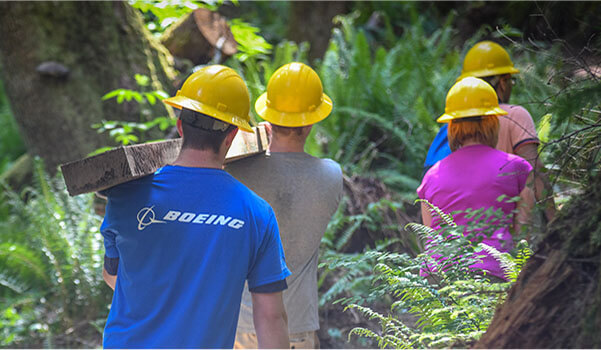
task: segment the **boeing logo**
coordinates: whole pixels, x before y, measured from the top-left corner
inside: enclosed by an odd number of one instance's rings
[[[173,210],[168,211],[161,220],[155,219],[156,215],[153,209],[154,206],[142,208],[137,214],[138,230],[143,230],[148,226],[152,224],[159,223],[177,222],[191,224],[218,225],[223,226],[227,226],[234,229],[239,229],[244,226],[245,222],[239,219],[233,218],[230,216],[216,214],[184,212]]]
[[[143,208],[139,211],[137,215],[138,225],[138,230],[143,230],[148,226],[154,223],[165,223],[165,221],[157,220],[155,220],[154,206],[150,207],[147,207]]]

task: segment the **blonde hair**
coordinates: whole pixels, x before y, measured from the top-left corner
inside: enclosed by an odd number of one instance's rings
[[[498,140],[499,122],[497,116],[484,116],[482,117],[475,117],[456,119],[450,122],[448,130],[448,139],[449,145],[452,151],[456,151],[458,149],[468,140],[472,139],[477,142],[495,148]]]

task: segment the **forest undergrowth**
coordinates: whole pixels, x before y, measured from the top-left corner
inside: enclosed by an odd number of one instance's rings
[[[540,153],[552,181],[558,206],[577,194],[598,171],[601,160],[601,90],[597,44],[577,51],[559,39],[551,43],[527,40],[517,29],[483,27],[465,42],[457,42],[456,18],[452,12],[444,23],[435,25],[417,12],[417,6],[406,5],[407,15],[399,24],[383,14],[382,27],[369,30],[356,13],[336,17],[329,48],[322,59],[312,63],[334,103],[332,115],[314,127],[306,150],[315,156],[331,158],[340,163],[345,173],[345,195],[322,240],[319,286],[322,347],[389,347],[398,348],[433,347],[468,347],[485,332],[495,310],[531,252],[527,243],[520,243],[511,256],[492,251],[504,264],[510,282],[493,284],[468,268],[477,250],[488,248],[472,244],[459,233],[454,239],[440,241],[441,236],[419,224],[420,218],[415,200],[427,148],[439,128],[434,119],[444,111],[444,97],[461,71],[461,61],[469,47],[484,38],[504,41],[519,71],[511,102],[526,107],[534,118],[541,142]],[[67,196],[61,177],[50,178],[36,161],[33,185],[16,191],[3,184],[0,200],[0,347],[98,347],[112,294],[102,280],[102,241],[98,230],[101,218],[95,214],[92,195]],[[272,44],[256,39],[259,29],[237,21],[238,28],[254,45],[241,45],[240,54],[225,62],[244,76],[253,101],[263,92],[272,73],[280,66],[293,60],[308,63],[308,43],[280,42]],[[25,150],[10,114],[6,98],[0,90],[0,173],[5,172]],[[430,263],[423,247],[427,240],[439,240],[439,247],[454,263],[425,277],[418,272]],[[136,126],[115,135],[132,142],[143,142],[146,126]],[[545,232],[542,224],[528,228],[531,237]],[[98,124],[107,131],[123,128],[123,124]],[[458,230],[447,215],[438,213],[447,219],[447,230]],[[146,91],[155,100],[163,96]],[[150,127],[168,122],[158,119]],[[253,112],[254,123],[261,121]]]

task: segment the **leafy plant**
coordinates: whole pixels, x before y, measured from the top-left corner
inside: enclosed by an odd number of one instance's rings
[[[91,125],[100,133],[108,131],[110,136],[117,142],[123,145],[135,144],[141,141],[145,141],[145,133],[151,129],[158,126],[161,131],[165,131],[166,129],[175,125],[176,120],[167,116],[156,117],[148,121],[147,120],[151,113],[148,107],[168,97],[167,93],[161,90],[147,91],[137,91],[123,88],[111,91],[103,96],[102,100],[116,99],[117,103],[129,102],[133,100],[141,105],[139,122],[115,121],[104,121]],[[136,74],[135,79],[138,86],[142,89],[147,89],[150,83],[150,79],[144,75]],[[101,153],[110,149],[110,147],[104,147],[93,152],[92,154],[96,154]]]
[[[334,100],[334,109],[331,116],[317,125],[316,132],[324,139],[322,153],[340,162],[348,173],[371,173],[379,177],[388,185],[397,190],[412,191],[417,187],[426,150],[437,129],[434,118],[443,109],[446,90],[452,85],[458,69],[459,53],[453,50],[451,41],[453,30],[450,26],[451,16],[445,25],[428,37],[424,34],[423,23],[418,19],[390,49],[369,41],[369,37],[362,31],[357,30],[354,24],[355,15],[335,17],[341,27],[333,30],[330,46],[319,69],[325,91]],[[427,68],[437,66],[436,70]]]
[[[172,24],[176,22],[186,14],[198,8],[207,8],[213,11],[217,10],[226,0],[207,0],[203,1],[187,0],[129,0],[129,4],[138,9],[145,15],[145,21],[148,29],[156,35],[160,35]],[[231,0],[231,3],[238,4],[238,0]]]
[[[13,162],[21,155],[26,152],[25,146],[20,136],[20,134],[9,107],[8,99],[6,97],[1,80],[0,82],[0,161],[0,174],[9,169]]]
[[[229,23],[232,34],[238,44],[238,52],[235,56],[239,61],[243,62],[252,57],[260,58],[264,58],[271,52],[272,46],[263,37],[258,34],[260,29],[249,24],[239,19],[232,19]]]
[[[420,224],[410,224],[406,227],[420,236],[427,243],[427,250],[414,257],[385,250],[385,245],[358,255],[331,254],[322,265],[328,271],[343,269],[342,278],[322,296],[323,302],[334,299],[336,295],[347,295],[336,302],[345,304],[347,309],[357,310],[369,319],[377,321],[381,330],[358,327],[349,331],[349,338],[354,335],[375,340],[380,348],[410,348],[467,347],[485,332],[491,320],[497,305],[502,302],[511,283],[515,281],[521,269],[532,253],[525,241],[520,242],[513,256],[474,240],[474,234],[463,235],[464,230],[481,232],[482,226],[476,224],[465,227],[456,225],[451,216],[433,207],[433,209],[441,219],[441,229],[437,231]],[[500,261],[509,282],[492,283],[490,277],[470,267],[480,259],[478,253],[487,252]],[[481,220],[490,223],[495,214],[472,210],[472,215],[482,215]],[[389,305],[389,312],[379,311],[374,308],[383,309],[383,304]],[[491,225],[487,231],[489,235],[499,226]]]
[[[102,238],[99,232],[100,218],[93,213],[91,196],[69,197],[60,176],[50,179],[44,171],[41,160],[35,160],[35,187],[25,189],[21,195],[3,187],[1,204],[2,212],[9,215],[0,222],[0,321],[0,344],[13,347],[22,344],[32,347],[36,344],[51,347],[75,346],[80,347],[98,346],[99,343],[89,344],[91,335],[99,341],[101,335],[93,324],[105,319],[112,294],[104,284],[102,277]]]

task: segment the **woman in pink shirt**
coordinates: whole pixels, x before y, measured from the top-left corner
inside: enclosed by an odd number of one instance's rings
[[[461,80],[450,89],[446,100],[445,113],[436,121],[449,124],[448,138],[452,153],[429,169],[417,191],[419,198],[426,200],[446,213],[462,211],[453,215],[456,225],[465,225],[474,218],[466,218],[466,210],[488,209],[501,210],[505,219],[504,223],[491,234],[483,237],[482,243],[492,246],[501,252],[507,252],[514,246],[510,229],[518,223],[512,215],[520,202],[497,200],[502,196],[507,199],[519,196],[524,188],[532,168],[528,162],[518,156],[506,153],[495,149],[498,137],[499,123],[497,116],[508,114],[503,109],[499,108],[497,96],[493,88],[481,79],[469,77]],[[489,274],[505,279],[504,274],[498,261],[487,253],[479,252],[482,261],[471,266],[472,268],[485,270]],[[427,204],[422,203],[422,216],[424,224],[435,229],[440,229],[439,217],[433,217]]]

